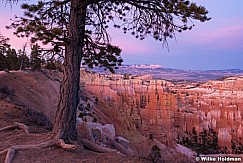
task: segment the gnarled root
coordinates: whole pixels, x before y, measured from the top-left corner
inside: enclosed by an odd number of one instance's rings
[[[9,148],[4,150],[0,152],[0,154],[7,153],[5,159],[5,163],[11,163],[11,162],[14,157],[15,153],[17,150],[26,149],[43,148],[54,146],[56,145],[56,146],[60,147],[65,150],[74,150],[78,148],[79,146],[77,145],[67,144],[61,139],[52,139],[47,141],[35,144],[23,145],[18,145],[10,147]]]
[[[28,149],[40,148],[44,148],[53,146],[57,146],[65,150],[74,150],[78,148],[79,147],[78,145],[66,144],[63,139],[61,139],[58,137],[50,137],[50,138],[43,142],[38,143],[34,144],[24,145],[18,145],[12,146],[2,151],[0,151],[0,154],[2,154],[6,153],[5,162],[6,163],[11,163],[17,150]],[[29,134],[30,132],[29,127],[21,123],[15,122],[14,124],[6,127],[1,128],[0,131],[0,132],[3,131],[16,129],[20,129],[24,131],[25,133]]]
[[[65,143],[63,139],[58,139],[55,144],[55,145],[60,147],[65,150],[74,150],[78,148],[79,147],[81,147],[79,145],[67,144]]]
[[[0,129],[0,133],[1,131],[10,130],[19,129],[24,131],[24,132],[29,134],[30,132],[29,127],[22,123],[15,122],[13,125],[7,126]]]
[[[48,141],[36,144],[24,145],[18,145],[10,147],[0,152],[0,154],[2,154],[6,152],[7,152],[5,159],[5,163],[11,163],[12,160],[14,156],[16,151],[18,150],[25,149],[29,149],[45,147],[53,146],[54,145],[54,141],[52,140],[50,141]]]

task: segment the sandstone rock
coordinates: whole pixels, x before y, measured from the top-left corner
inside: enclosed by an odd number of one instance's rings
[[[240,144],[243,140],[241,135],[242,131],[238,126],[242,119],[243,101],[243,77],[226,78],[226,80],[220,81],[211,81],[195,86],[197,84],[173,84],[167,81],[148,78],[144,77],[140,77],[125,79],[123,75],[82,74],[82,81],[86,81],[85,90],[96,97],[104,104],[104,108],[109,107],[113,110],[104,110],[112,113],[111,120],[116,121],[116,128],[119,133],[126,130],[138,132],[147,137],[150,135],[162,142],[174,142],[177,137],[181,143],[183,138],[187,138],[190,143],[193,140],[200,144],[205,142],[201,140],[207,136],[208,142],[213,141],[215,135],[223,140],[222,131],[218,131],[222,128],[234,129],[235,132],[230,132],[226,135],[231,135],[233,142]],[[232,144],[226,142],[228,150]]]
[[[87,122],[93,122],[94,120],[95,119],[91,116],[86,116],[83,118],[85,118]]]
[[[115,131],[114,125],[110,124],[105,124],[105,125],[101,127],[102,132],[103,132],[108,135],[114,140],[116,134]]]
[[[105,138],[107,136],[108,136],[114,140],[115,136],[115,129],[113,125],[112,124],[108,124],[102,125],[98,123],[89,122],[85,122],[81,120],[77,120],[77,129],[78,135],[79,137],[87,139],[92,141],[93,142],[100,144],[106,144],[108,143]]]
[[[220,128],[218,134],[218,143],[221,148],[228,147],[226,148],[231,149],[231,143],[232,137],[229,132],[229,129],[225,128]]]
[[[91,129],[93,140],[94,138],[95,143],[99,144],[103,144],[102,145],[106,143],[107,143],[104,138],[103,134],[101,130],[97,128],[92,128],[94,129]]]
[[[82,123],[77,123],[77,133],[79,137],[87,139],[92,141],[95,142],[95,140],[93,136],[92,131],[89,125],[85,122],[80,122]]]
[[[115,141],[122,145],[124,148],[128,149],[129,145],[130,142],[126,139],[122,137],[119,136],[115,138]]]

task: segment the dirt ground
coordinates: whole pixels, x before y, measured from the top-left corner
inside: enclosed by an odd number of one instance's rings
[[[116,153],[99,153],[88,150],[81,147],[74,151],[66,151],[54,146],[49,148],[43,148],[27,150],[21,150],[17,151],[14,158],[13,163],[34,163],[32,162],[39,163],[74,163],[78,162],[89,163],[98,163],[115,162],[119,163],[130,162],[132,163],[137,162],[145,162],[136,158],[129,157]],[[1,99],[0,104],[0,126],[1,128],[6,126],[11,125],[15,122],[20,122],[26,124],[30,127],[31,133],[29,134],[17,129],[13,130],[4,131],[0,132],[0,151],[1,151],[11,146],[16,145],[31,144],[45,140],[49,136],[49,131],[44,129],[40,126],[36,125],[29,121],[24,115],[19,107],[12,104]],[[0,154],[0,162],[4,162],[5,156],[7,154]]]

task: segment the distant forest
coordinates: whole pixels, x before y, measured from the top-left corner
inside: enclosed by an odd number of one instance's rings
[[[62,57],[57,57],[56,53],[53,53],[51,56],[49,51],[46,51],[40,48],[39,44],[35,44],[31,45],[31,50],[28,55],[26,50],[26,46],[27,44],[24,45],[22,49],[17,50],[11,47],[11,45],[7,43],[9,39],[4,37],[1,34],[0,37],[0,71],[6,70],[5,71],[13,70],[38,69],[45,68],[55,70],[62,71]]]

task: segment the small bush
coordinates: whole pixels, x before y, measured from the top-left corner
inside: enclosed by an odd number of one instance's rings
[[[3,96],[3,97],[8,96],[14,95],[15,93],[16,92],[12,89],[6,86],[0,86],[0,94],[3,94],[1,95],[0,96],[0,97]]]

